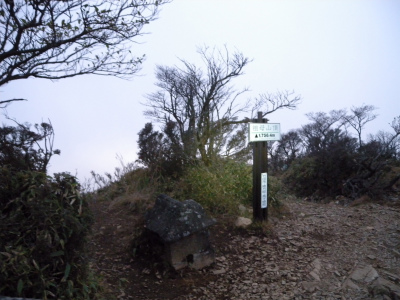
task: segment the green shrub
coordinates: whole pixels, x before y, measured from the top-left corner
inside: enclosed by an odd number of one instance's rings
[[[307,196],[311,195],[316,192],[317,188],[317,183],[321,180],[316,172],[317,168],[317,160],[313,157],[305,157],[300,159],[295,160],[287,171],[284,176],[284,181],[287,185],[290,190],[294,192],[296,196]]]
[[[52,178],[47,176],[43,173],[26,171],[12,174],[5,168],[0,168],[0,191],[3,196],[7,194],[9,198],[1,198],[0,219],[0,295],[47,299],[92,299],[97,286],[96,281],[90,278],[85,253],[85,242],[92,220],[86,201],[79,193],[79,185],[76,178],[66,173],[57,174]],[[9,189],[6,194],[5,188]]]
[[[279,211],[283,205],[283,204],[280,200],[280,196],[281,188],[282,188],[280,180],[278,178],[269,175],[268,178],[268,206],[273,208],[275,211]]]
[[[201,165],[193,166],[187,169],[180,183],[181,194],[177,198],[192,199],[198,202],[204,207],[211,212],[218,213],[233,213],[237,212],[240,203],[248,203],[252,196],[252,171],[251,166],[241,162],[235,162],[231,160],[221,160],[208,167]]]
[[[308,140],[308,144],[307,151],[304,156],[297,158],[290,166],[285,175],[286,182],[298,196],[329,197],[334,197],[343,193],[343,183],[354,174],[359,167],[356,163],[357,153],[357,141],[339,129],[328,130],[323,137],[314,137]]]

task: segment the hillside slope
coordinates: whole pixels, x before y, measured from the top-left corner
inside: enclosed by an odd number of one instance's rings
[[[211,228],[212,243],[216,252],[216,264],[202,271],[188,270],[178,273],[166,270],[164,266],[137,258],[132,258],[129,254],[129,245],[139,226],[141,218],[125,206],[111,206],[105,202],[91,202],[96,221],[90,242],[91,264],[93,269],[104,278],[106,299],[250,299],[399,299],[400,295],[400,208],[368,203],[354,207],[344,207],[335,203],[325,204],[288,200],[286,204],[291,212],[279,219],[271,218],[270,230],[264,235],[257,229],[249,230],[240,230],[231,226],[232,220],[219,220],[218,224]]]

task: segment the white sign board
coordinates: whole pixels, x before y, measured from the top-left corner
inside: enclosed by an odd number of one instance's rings
[[[267,173],[261,173],[261,208],[267,208],[268,202],[268,190]]]
[[[280,140],[281,138],[280,128],[280,124],[278,123],[249,123],[249,142],[254,142],[269,141]]]

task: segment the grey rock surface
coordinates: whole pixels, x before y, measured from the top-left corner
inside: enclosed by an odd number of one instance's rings
[[[201,231],[216,223],[216,220],[207,216],[202,206],[193,200],[187,200],[183,202],[174,199],[166,195],[162,194],[157,197],[154,207],[145,215],[146,223],[146,228],[153,232],[157,233],[162,240],[168,243],[177,241],[194,233],[200,232]]]
[[[245,230],[235,230],[233,223],[234,219],[221,220],[218,225],[210,228],[210,242],[215,250],[215,262],[211,267],[200,270],[187,270],[180,272],[179,278],[169,278],[156,270],[132,268],[130,264],[123,264],[118,270],[118,264],[111,270],[113,278],[133,278],[130,285],[122,288],[119,300],[158,300],[162,299],[185,300],[209,300],[213,299],[246,300],[252,299],[263,300],[393,300],[400,299],[400,258],[397,254],[400,248],[400,206],[392,207],[373,203],[352,207],[346,207],[335,203],[325,204],[314,203],[297,199],[288,199],[284,202],[290,209],[290,214],[285,214],[278,218],[269,217],[272,226],[262,235],[251,229]]]
[[[203,285],[194,287],[192,293],[180,297],[175,300],[198,300],[221,299],[244,300],[252,299],[273,300],[281,299],[294,300],[366,300],[400,300],[400,261],[391,249],[397,249],[400,244],[400,210],[382,207],[374,204],[361,207],[350,207],[322,205],[305,202],[292,202],[291,207],[297,216],[285,220],[281,220],[274,226],[274,233],[271,237],[248,236],[239,236],[232,234],[230,244],[219,250],[221,254],[216,256],[216,263],[209,272],[216,276],[214,280]]]

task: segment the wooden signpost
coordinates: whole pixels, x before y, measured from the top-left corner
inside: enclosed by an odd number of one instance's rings
[[[253,217],[254,221],[264,221],[268,219],[268,179],[267,175],[268,171],[268,160],[267,141],[280,139],[280,124],[273,123],[268,123],[268,119],[262,119],[262,112],[258,112],[258,118],[253,120],[253,122],[249,123],[249,142],[253,142]]]

